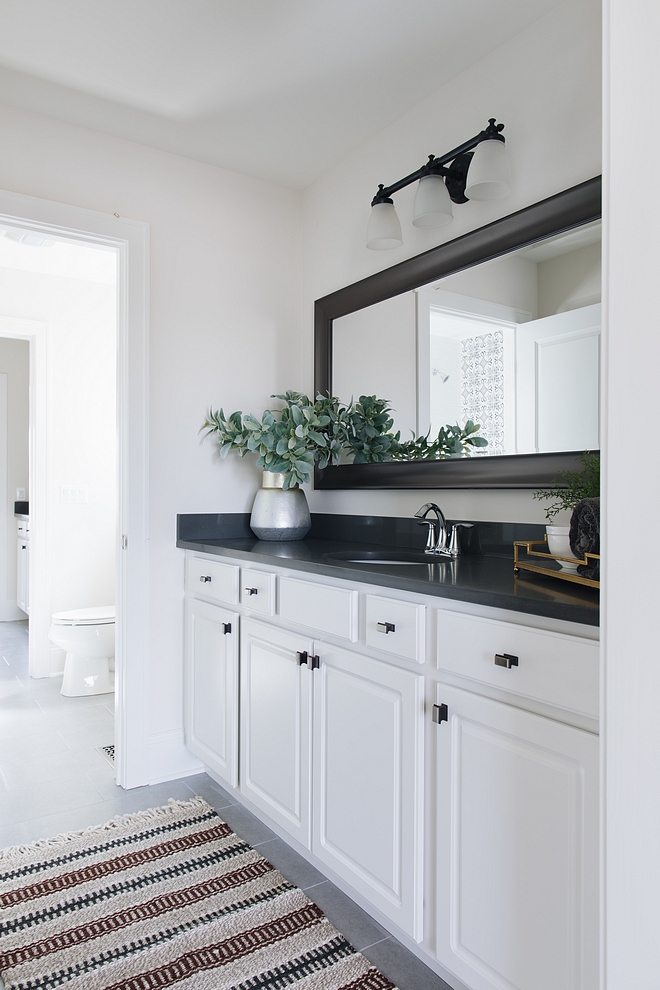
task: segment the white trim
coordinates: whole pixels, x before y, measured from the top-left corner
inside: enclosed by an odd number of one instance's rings
[[[148,560],[148,265],[149,231],[148,224],[6,191],[0,191],[0,221],[63,238],[104,245],[118,249],[117,391],[118,397],[119,479],[117,568],[116,717],[115,732],[117,783],[126,788],[147,784],[149,778],[148,741],[148,617],[149,613]],[[48,561],[33,566],[32,601],[37,601],[43,589],[34,585],[48,579]],[[44,355],[34,373],[40,373],[45,366]],[[44,663],[41,676],[48,676],[51,668]],[[122,550],[122,535],[127,537],[127,548]],[[42,436],[36,439],[40,446],[46,439]]]
[[[29,665],[30,676],[37,678],[50,677],[50,644],[48,638],[50,623],[51,577],[49,546],[50,513],[48,492],[50,487],[49,472],[48,359],[50,328],[45,322],[27,319],[0,317],[0,336],[29,341],[29,492],[31,529],[30,536],[30,554],[29,595],[30,608]]]
[[[149,738],[149,783],[154,784],[180,778],[195,773],[204,772],[205,768],[203,764],[185,748],[184,732],[182,728],[151,734]]]

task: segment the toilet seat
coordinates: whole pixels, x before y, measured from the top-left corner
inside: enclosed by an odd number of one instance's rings
[[[83,608],[60,612],[52,615],[52,624],[60,626],[70,626],[103,625],[110,624],[115,622],[115,606],[96,606],[98,607]]]

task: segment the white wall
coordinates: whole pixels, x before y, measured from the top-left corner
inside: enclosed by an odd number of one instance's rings
[[[549,316],[601,302],[601,244],[597,243],[580,248],[538,264],[538,282],[539,318]]]
[[[650,125],[660,102],[660,63],[657,52],[660,35],[660,5],[643,0],[608,0],[605,13],[605,96],[604,297],[606,353],[605,388],[604,538],[603,610],[605,655],[601,727],[604,749],[605,970],[602,987],[611,990],[656,990],[660,982],[658,935],[660,931],[660,722],[657,711],[660,694],[660,660],[658,646],[658,572],[654,550],[660,476],[660,460],[654,451],[658,417],[658,371],[660,367],[660,334],[658,330],[658,273],[660,269],[660,202],[654,194],[660,150],[660,133]],[[632,561],[629,534],[631,525],[645,534]],[[637,148],[634,189],[630,185],[630,156]]]
[[[1,566],[4,572],[0,581],[0,620],[25,617],[16,605],[16,557],[17,549],[16,522],[13,511],[17,487],[28,489],[29,364],[29,342],[0,337],[0,373],[7,373],[7,512],[5,521],[0,520],[6,531],[6,554]]]
[[[415,320],[415,295],[410,291],[335,320],[333,331],[333,393],[346,402],[353,397],[356,401],[362,393],[388,399],[393,410],[394,430],[400,430],[404,439],[408,439],[417,424],[416,393],[417,362]]]
[[[260,476],[251,460],[229,459],[219,464],[213,446],[197,434],[209,404],[260,411],[269,403],[269,395],[303,380],[300,347],[301,193],[102,134],[3,106],[0,110],[0,131],[3,153],[0,157],[0,188],[149,222],[151,242],[150,422],[150,518],[151,734],[177,733],[182,725],[182,621],[183,553],[175,548],[176,512],[246,511],[249,507]]]
[[[529,314],[529,318],[537,318],[538,302],[537,275],[537,263],[526,257],[513,254],[483,264],[449,276],[436,283],[441,292],[451,292],[509,307]]]
[[[359,279],[594,176],[601,172],[600,135],[600,7],[597,0],[570,0],[482,60],[363,145],[320,178],[305,193],[304,325],[311,326],[313,300]],[[414,186],[397,193],[396,202],[404,233],[404,247],[393,251],[367,251],[364,245],[370,203],[379,182],[390,183],[419,167],[430,153],[441,154],[477,133],[492,115],[504,123],[513,172],[513,194],[498,203],[469,203],[455,208],[455,222],[436,231],[413,228],[411,221]],[[408,515],[432,494],[450,516],[478,519],[543,522],[543,507],[526,492],[415,492],[315,492],[309,501],[316,511],[361,512]],[[306,383],[312,382],[312,336],[306,335]]]

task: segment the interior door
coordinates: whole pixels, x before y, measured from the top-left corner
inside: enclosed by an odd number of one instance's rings
[[[600,449],[599,409],[601,305],[595,304],[522,324],[517,329],[517,449],[519,453]]]

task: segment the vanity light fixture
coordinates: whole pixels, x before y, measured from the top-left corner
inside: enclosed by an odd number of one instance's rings
[[[392,195],[415,181],[419,181],[413,208],[413,225],[420,227],[434,227],[446,225],[453,219],[452,202],[458,204],[474,200],[496,200],[505,198],[510,193],[510,167],[505,148],[505,139],[502,134],[503,124],[497,124],[495,118],[490,118],[487,128],[457,148],[440,157],[430,155],[427,163],[413,173],[387,187],[380,185],[373,201],[367,236],[367,248],[377,250],[399,247],[403,242],[400,223],[393,204]]]

